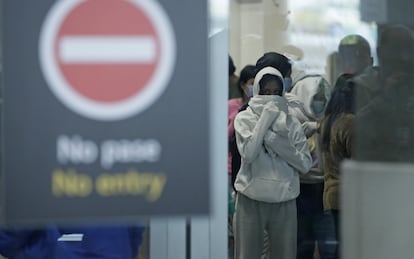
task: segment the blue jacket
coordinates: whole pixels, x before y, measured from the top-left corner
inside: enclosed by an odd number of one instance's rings
[[[10,259],[54,259],[53,255],[55,250],[57,241],[56,241],[59,236],[59,232],[53,228],[48,229],[40,230],[18,230],[12,229],[4,230],[0,231],[0,254]]]
[[[59,229],[52,227],[42,230],[6,230],[0,231],[0,254],[10,259],[109,259],[131,259],[137,256],[139,247],[142,242],[142,235],[145,227],[140,226],[133,227],[119,226],[106,227],[86,227]],[[79,241],[57,241],[61,236],[66,234],[82,234],[83,238]]]

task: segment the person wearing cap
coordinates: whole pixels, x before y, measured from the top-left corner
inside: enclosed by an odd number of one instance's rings
[[[363,37],[357,34],[350,34],[342,38],[339,44],[338,49],[338,63],[340,75],[341,74],[358,75],[362,73],[367,69],[372,69],[373,59],[371,54],[371,50],[369,42]]]
[[[299,174],[306,174],[312,166],[312,160],[303,129],[299,121],[289,114],[287,102],[284,95],[283,75],[279,70],[268,66],[259,70],[255,78],[253,88],[253,96],[249,102],[249,107],[237,115],[234,122],[237,146],[242,157],[241,166],[235,182],[235,188],[237,192],[235,222],[235,259],[249,259],[260,258],[263,250],[264,232],[269,234],[269,258],[296,258],[297,230],[296,198],[299,194]]]
[[[357,93],[356,96],[356,104],[359,109],[366,105],[380,93],[380,87],[379,69],[377,66],[373,66],[373,59],[371,53],[371,48],[368,41],[360,35],[356,34],[350,34],[341,39],[338,48],[338,65],[340,74],[336,80],[335,87],[339,86],[341,87],[346,84],[351,84],[355,85]]]

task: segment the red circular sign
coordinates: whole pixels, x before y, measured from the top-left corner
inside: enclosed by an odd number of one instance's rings
[[[65,78],[72,87],[83,96],[99,102],[114,102],[122,100],[135,94],[143,88],[151,78],[158,63],[159,39],[152,23],[142,11],[128,1],[110,0],[85,1],[72,10],[64,20],[58,32],[55,44],[55,53],[58,65]],[[128,40],[150,39],[150,43],[154,44],[152,50],[155,54],[151,60],[123,60],[123,54],[119,54],[119,57],[112,57],[109,52],[100,54],[109,57],[99,59],[92,57],[68,58],[62,57],[62,48],[66,47],[68,52],[78,51],[87,55],[92,51],[98,51],[100,44],[104,45],[105,40],[112,40],[119,43],[114,45],[112,50],[103,47],[101,51],[135,51],[127,49]],[[74,53],[68,53],[64,55],[77,55]],[[152,51],[143,49],[140,51]],[[88,39],[92,42],[87,43]],[[123,50],[115,48],[124,48]]]
[[[72,110],[90,118],[102,120],[113,120],[125,118],[137,113],[149,107],[161,94],[168,84],[173,71],[176,56],[175,39],[171,24],[164,10],[157,1],[139,0],[61,0],[56,2],[47,15],[41,31],[39,49],[41,67],[46,80],[50,88],[61,101]]]

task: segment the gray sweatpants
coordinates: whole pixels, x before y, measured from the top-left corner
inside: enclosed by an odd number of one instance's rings
[[[296,200],[278,203],[269,203],[253,200],[239,193],[236,200],[236,211],[234,219],[235,251],[235,259],[260,259],[262,255],[264,242],[264,230],[269,234],[269,259],[296,259],[297,237],[297,223]]]

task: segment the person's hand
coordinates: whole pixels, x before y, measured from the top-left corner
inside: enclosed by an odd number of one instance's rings
[[[267,102],[269,103],[266,103],[263,109],[263,111],[265,111],[271,113],[277,114],[279,112],[279,108],[274,104],[276,103],[271,102]]]
[[[318,126],[317,122],[305,121],[307,122],[302,123],[302,126],[305,133],[305,135],[308,139],[310,137],[315,133],[317,132]]]

